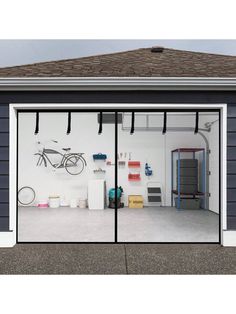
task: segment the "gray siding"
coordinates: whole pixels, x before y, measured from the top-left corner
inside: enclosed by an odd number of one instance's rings
[[[0,105],[0,231],[5,231],[9,230],[9,105]]]
[[[227,121],[227,229],[236,229],[236,105],[228,105],[228,111],[227,109],[228,114]]]

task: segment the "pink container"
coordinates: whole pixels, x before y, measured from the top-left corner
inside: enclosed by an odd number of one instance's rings
[[[39,201],[37,207],[40,208],[48,208],[48,202],[44,200],[43,201]]]

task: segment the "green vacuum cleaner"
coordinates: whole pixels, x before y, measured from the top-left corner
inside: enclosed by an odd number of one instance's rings
[[[109,196],[109,208],[115,208],[115,188],[111,188],[113,189],[110,189],[108,194]],[[117,208],[122,208],[124,207],[124,203],[121,202],[121,197],[123,192],[123,188],[121,186],[117,188]]]

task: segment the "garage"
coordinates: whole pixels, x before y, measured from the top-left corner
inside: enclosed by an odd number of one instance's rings
[[[160,47],[139,49],[115,54],[65,60],[0,69],[0,246],[12,247],[17,243],[202,243],[213,243],[229,246],[235,246],[236,215],[235,210],[236,168],[235,137],[236,131],[235,80],[232,73],[232,66],[235,62],[235,57],[185,51]]]
[[[127,105],[125,110],[120,110],[118,103],[115,110],[102,107],[98,109],[81,109],[81,105],[64,105],[64,109],[54,104],[52,109],[43,110],[33,103],[29,109],[17,109],[17,189],[18,193],[17,212],[17,242],[80,243],[191,243],[220,243],[220,152],[220,109],[187,106],[178,109],[166,105],[147,107],[133,110]]]

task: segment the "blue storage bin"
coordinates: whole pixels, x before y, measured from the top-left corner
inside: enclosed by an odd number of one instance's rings
[[[93,154],[93,159],[96,160],[104,160],[104,162],[107,158],[107,155],[105,154],[99,153],[97,154]]]

